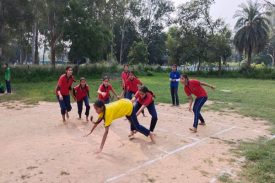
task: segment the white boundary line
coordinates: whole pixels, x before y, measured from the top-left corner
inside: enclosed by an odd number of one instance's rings
[[[236,126],[232,126],[234,127],[228,128],[226,129],[209,136],[202,139],[194,142],[190,144],[188,144],[178,148],[168,152],[166,153],[168,154],[162,155],[154,159],[147,161],[142,164],[130,169],[124,173],[122,173],[120,174],[107,179],[105,182],[106,183],[115,181],[130,174],[131,173],[144,167],[146,167],[156,162],[166,158],[172,155],[181,151],[183,151],[194,146],[195,146],[200,143],[207,140],[208,139],[212,136],[214,136],[222,134],[232,130],[236,128]]]

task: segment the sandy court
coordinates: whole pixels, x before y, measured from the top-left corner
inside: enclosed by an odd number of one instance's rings
[[[76,104],[73,104],[73,110],[70,114],[68,124],[64,125],[61,121],[58,103],[51,103],[41,102],[38,106],[28,107],[18,103],[9,104],[5,103],[0,103],[0,179],[0,183],[27,182],[44,182],[85,183],[118,182],[123,183],[158,182],[162,183],[173,182],[188,182],[193,183],[218,182],[218,176],[224,173],[228,173],[235,179],[243,159],[235,156],[229,151],[241,140],[255,139],[261,136],[270,136],[268,122],[261,120],[256,120],[236,114],[207,111],[203,112],[207,125],[199,128],[197,134],[190,133],[188,129],[193,124],[193,114],[187,111],[185,105],[177,108],[164,104],[156,105],[159,119],[156,129],[156,144],[152,146],[149,139],[138,133],[133,140],[128,140],[129,128],[128,120],[122,119],[113,122],[102,155],[93,154],[99,147],[104,130],[102,126],[98,127],[93,134],[86,138],[82,137],[91,129],[92,124],[77,119],[77,113]],[[139,122],[149,128],[150,117],[146,109],[146,117],[139,116]],[[92,114],[96,116],[93,110]]]

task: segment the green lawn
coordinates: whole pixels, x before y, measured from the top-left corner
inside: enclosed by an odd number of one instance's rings
[[[274,128],[275,121],[275,81],[271,80],[239,79],[228,79],[206,78],[195,78],[207,82],[218,87],[215,91],[208,89],[210,100],[215,101],[214,105],[210,106],[210,109],[217,110],[222,110],[229,109],[234,110],[246,116],[257,117],[269,120]],[[260,182],[259,180],[263,180],[262,182],[275,182],[275,140],[269,142],[261,141],[255,143],[243,144],[241,149],[242,154],[244,155],[250,160],[244,171],[245,175],[253,182]],[[15,100],[22,100],[28,103],[35,103],[39,101],[49,101],[53,102],[57,100],[54,94],[54,89],[56,85],[56,81],[51,82],[29,83],[12,83],[12,85],[15,90],[15,94],[9,96],[5,95],[0,97],[0,101]],[[160,73],[154,73],[154,76],[144,76],[140,77],[143,83],[156,94],[156,102],[160,102],[169,103],[170,101],[168,74]],[[91,88],[91,101],[95,100],[97,95],[96,92],[101,80],[99,79],[88,79],[88,83]],[[180,103],[186,103],[187,99],[183,92],[183,88],[181,85],[179,89]],[[120,81],[118,79],[110,81],[118,93],[120,92]],[[251,155],[256,154],[256,158],[249,158]]]
[[[208,89],[209,95],[209,99],[218,102],[210,108],[217,110],[222,110],[226,108],[235,110],[245,115],[255,117],[260,117],[266,119],[275,124],[275,81],[269,80],[239,79],[227,79],[205,78],[195,78],[214,85],[218,88],[214,91]],[[56,81],[51,82],[27,83],[12,83],[12,85],[15,90],[15,94],[8,96],[1,96],[0,101],[13,100],[21,100],[33,103],[40,101],[48,101],[55,102],[56,98],[54,94],[54,89],[56,85]],[[168,75],[161,73],[155,73],[154,76],[141,76],[140,78],[144,84],[156,94],[156,101],[159,102],[169,103],[171,99],[170,98]],[[97,94],[96,92],[101,81],[101,79],[88,79],[88,83],[91,88],[91,101],[96,100]],[[180,103],[186,103],[187,99],[183,92],[182,84],[179,89]],[[111,80],[112,84],[118,93],[121,93],[119,79]],[[226,90],[230,90],[230,92],[226,92]]]

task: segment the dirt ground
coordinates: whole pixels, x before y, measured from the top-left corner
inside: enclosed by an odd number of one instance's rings
[[[219,176],[225,174],[230,175],[233,180],[238,178],[238,173],[244,158],[234,155],[230,150],[235,147],[239,141],[255,139],[261,136],[269,136],[269,127],[266,121],[253,119],[236,114],[207,111],[203,112],[207,125],[199,128],[197,134],[190,133],[188,129],[193,124],[193,114],[187,111],[187,106],[182,106],[177,108],[164,104],[156,105],[159,119],[156,129],[156,145],[151,144],[149,139],[137,133],[134,140],[128,140],[129,124],[125,119],[116,120],[112,125],[103,152],[99,155],[93,154],[99,147],[104,130],[102,126],[98,127],[92,135],[86,138],[82,137],[91,129],[92,124],[77,119],[76,104],[73,104],[73,110],[70,114],[69,123],[65,125],[60,121],[59,107],[57,103],[51,103],[41,102],[40,104],[32,107],[16,103],[0,103],[0,183],[24,182],[83,183],[95,183],[108,182],[131,183],[151,182],[164,183],[194,183],[219,182]],[[139,122],[149,128],[150,118],[146,110],[147,117],[139,117]],[[93,110],[92,114],[96,116]]]

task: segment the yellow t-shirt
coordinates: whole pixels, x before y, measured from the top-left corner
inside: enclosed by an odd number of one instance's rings
[[[117,101],[116,101],[106,105],[105,116],[104,123],[105,127],[110,126],[113,120],[126,116],[130,116],[132,113],[133,109],[133,105],[131,101],[127,99],[122,99]],[[103,117],[103,113],[100,113],[98,117],[99,119]]]

